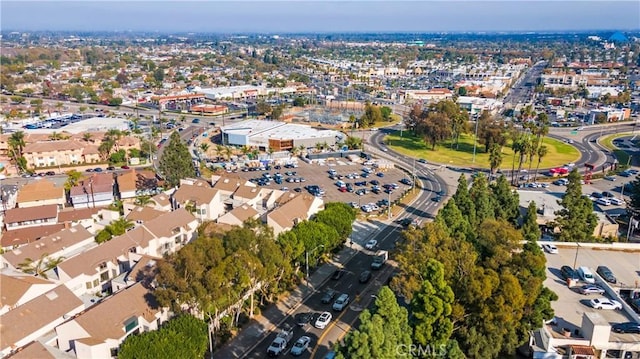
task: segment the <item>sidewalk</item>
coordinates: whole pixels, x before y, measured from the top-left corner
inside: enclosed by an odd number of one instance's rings
[[[356,221],[353,225],[353,232],[351,236],[354,243],[352,247],[347,246],[328,262],[319,267],[309,278],[309,285],[303,282],[284,299],[277,302],[266,309],[259,315],[255,316],[248,325],[243,328],[237,335],[222,347],[215,351],[213,357],[222,359],[235,358],[241,358],[255,347],[267,336],[280,326],[282,322],[302,304],[305,300],[316,292],[316,288],[320,288],[329,278],[337,268],[343,266],[361,249],[363,244],[375,233],[379,231],[387,225],[386,221],[381,221],[374,224],[366,221]]]

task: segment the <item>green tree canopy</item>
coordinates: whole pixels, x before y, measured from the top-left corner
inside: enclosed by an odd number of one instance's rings
[[[184,358],[184,359],[199,358],[203,358],[208,346],[208,341],[207,324],[203,321],[187,314],[183,314],[171,319],[157,330],[153,331],[144,332],[140,334],[128,336],[120,347],[118,354],[118,358],[127,359]]]
[[[562,199],[558,202],[563,208],[556,212],[556,222],[560,229],[558,236],[560,241],[571,242],[589,242],[593,240],[593,234],[598,220],[593,208],[593,204],[590,199],[582,195],[581,177],[576,167],[568,175],[568,182],[566,191]]]
[[[195,176],[195,171],[187,145],[180,139],[179,132],[173,132],[170,137],[168,143],[161,154],[159,168],[165,179],[170,186],[178,186],[180,179]]]
[[[367,308],[360,316],[360,325],[358,329],[348,333],[345,339],[345,346],[339,347],[337,358],[367,358],[394,359],[398,357],[398,347],[408,348],[411,343],[411,329],[408,323],[408,314],[406,309],[398,305],[395,295],[388,287],[382,287],[376,298],[374,307],[370,312]]]

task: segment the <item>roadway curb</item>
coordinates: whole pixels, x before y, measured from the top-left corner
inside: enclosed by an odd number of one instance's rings
[[[288,318],[291,314],[297,310],[302,304],[314,294],[316,293],[316,287],[321,287],[329,280],[330,276],[326,276],[320,283],[316,285],[311,285],[310,288],[311,290],[306,294],[290,308],[285,314],[284,318],[277,323],[272,325],[265,330],[263,335],[258,338],[254,344],[242,353],[239,357],[244,358],[250,353],[266,338],[277,328],[281,326]],[[351,261],[351,259],[359,252],[351,248],[347,248],[351,252],[343,263],[338,262],[343,266]],[[382,231],[378,227],[373,233]],[[326,265],[332,263],[333,261],[323,264]]]

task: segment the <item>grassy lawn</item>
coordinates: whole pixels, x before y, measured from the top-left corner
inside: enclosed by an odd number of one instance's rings
[[[404,131],[402,137],[396,132],[386,137],[385,141],[391,149],[408,156],[426,159],[427,161],[447,165],[481,168],[489,168],[489,157],[485,150],[484,145],[477,144],[475,163],[472,162],[473,154],[473,135],[462,135],[457,149],[451,149],[451,141],[446,141],[436,146],[435,150],[431,150],[431,146],[426,145],[423,140],[414,136],[410,132]],[[573,162],[580,158],[580,153],[575,147],[560,141],[547,137],[542,141],[548,148],[548,153],[540,164],[540,168],[551,168],[561,166],[566,163]],[[502,169],[512,169],[513,152],[508,144],[503,150]],[[537,165],[537,156],[530,167],[534,170]],[[523,168],[529,168],[528,158],[527,162],[523,164]]]
[[[625,151],[617,148],[613,143],[614,139],[626,136],[631,135],[631,132],[624,133],[619,133],[603,137],[599,141],[600,144],[612,152],[618,160],[620,165],[626,165],[629,160],[629,154]]]

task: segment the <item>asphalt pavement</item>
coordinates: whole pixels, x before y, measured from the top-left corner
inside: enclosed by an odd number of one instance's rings
[[[363,249],[363,244],[373,236],[380,239],[380,243],[386,243],[387,239],[393,236],[386,227],[390,223],[383,221],[370,222],[366,221],[354,223],[352,237],[353,245],[348,245],[328,262],[320,266],[308,279],[308,283],[302,283],[282,300],[264,310],[261,314],[256,316],[239,334],[214,353],[214,358],[251,358],[264,357],[268,346],[278,331],[285,325],[295,329],[294,341],[304,334],[312,337],[312,348],[318,344],[318,340],[322,340],[323,332],[309,325],[299,328],[294,322],[293,316],[299,312],[331,310],[329,304],[320,304],[320,298],[324,289],[330,285],[343,292],[349,292],[354,299],[358,293],[357,286],[353,285],[352,280],[356,278],[354,264],[359,267],[370,264],[369,251]],[[344,268],[349,271],[342,280],[327,282],[337,268]],[[336,323],[340,313],[335,313],[332,323]],[[311,356],[311,351],[307,351],[302,358]],[[324,343],[325,352],[328,348],[328,344]],[[358,310],[357,303],[351,307]],[[329,326],[324,332],[332,331]],[[346,309],[341,313],[347,313],[350,309]],[[356,256],[358,260],[352,261]]]

